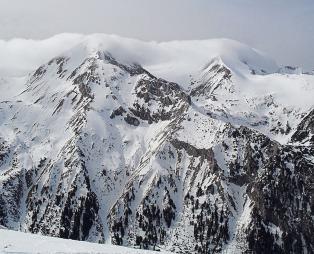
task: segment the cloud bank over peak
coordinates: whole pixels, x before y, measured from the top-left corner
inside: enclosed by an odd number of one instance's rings
[[[97,33],[116,34],[126,37],[136,38],[147,41],[162,41],[221,38],[230,38],[244,43],[261,50],[272,56],[281,65],[287,65],[300,66],[308,70],[314,69],[314,60],[313,56],[314,48],[314,2],[310,0],[293,1],[289,0],[271,0],[259,1],[237,0],[207,0],[191,1],[187,0],[157,1],[135,0],[92,0],[88,1],[80,0],[30,0],[26,1],[16,0],[0,0],[0,39],[7,40],[14,38],[44,39],[60,33],[75,33],[86,34]]]

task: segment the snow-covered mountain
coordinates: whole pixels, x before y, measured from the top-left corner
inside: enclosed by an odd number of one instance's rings
[[[21,43],[25,50],[14,52],[8,66],[1,59],[0,99],[0,224],[12,229],[71,239],[131,246],[140,245],[145,248],[159,247],[180,253],[239,253],[251,251],[255,253],[314,253],[314,209],[314,146],[314,76],[301,71],[291,72],[292,67],[281,68],[265,55],[240,43],[228,40],[182,41],[162,43],[144,42],[106,35],[78,36],[63,35],[44,41]],[[28,66],[29,51],[34,53],[38,45],[38,56]],[[56,47],[60,41],[68,41],[67,45]]]

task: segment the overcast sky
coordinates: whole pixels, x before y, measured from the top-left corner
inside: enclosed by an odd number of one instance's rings
[[[306,69],[314,69],[314,0],[179,0],[33,0],[0,0],[0,39],[9,39],[19,37],[37,39],[46,38],[58,33],[68,32],[89,34],[90,33],[107,33],[147,40],[163,41],[189,39],[228,38],[238,40],[263,51],[270,55],[280,64],[302,66]]]

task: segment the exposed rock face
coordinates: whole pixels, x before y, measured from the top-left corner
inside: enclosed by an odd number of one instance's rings
[[[214,59],[199,74],[194,76],[188,92],[175,83],[156,77],[139,65],[119,62],[109,52],[99,51],[89,55],[82,49],[77,49],[61,57],[57,57],[37,69],[28,79],[25,90],[16,100],[1,102],[0,113],[2,122],[0,132],[0,224],[10,228],[66,238],[99,242],[109,239],[115,244],[153,248],[158,246],[180,253],[220,253],[224,251],[231,253],[314,253],[314,176],[313,111],[307,114],[299,108],[290,108],[280,103],[275,94],[247,97],[242,102],[237,81],[233,78],[234,72],[220,60]],[[253,77],[268,78],[266,73],[259,74],[256,70]],[[248,107],[252,112],[245,112]]]
[[[314,110],[313,110],[305,117],[304,117],[298,126],[296,131],[292,136],[291,140],[294,142],[298,142],[301,144],[309,144],[314,145]]]

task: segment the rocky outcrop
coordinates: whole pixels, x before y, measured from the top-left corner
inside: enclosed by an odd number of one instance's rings
[[[303,118],[303,119],[298,126],[296,131],[293,134],[291,138],[292,143],[293,142],[297,142],[301,144],[303,144],[307,143],[313,145],[314,143],[314,110],[312,110],[307,116]]]

